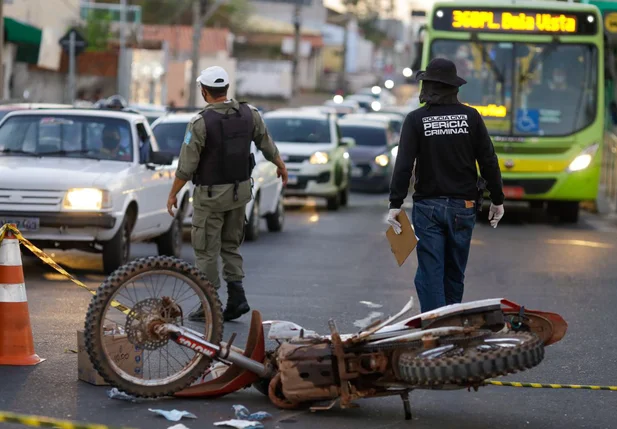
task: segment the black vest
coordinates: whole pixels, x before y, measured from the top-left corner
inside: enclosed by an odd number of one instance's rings
[[[251,154],[250,150],[254,126],[252,112],[246,103],[240,103],[238,110],[230,107],[226,113],[219,113],[211,109],[207,109],[201,113],[205,123],[206,131],[206,141],[200,157],[193,183],[199,186],[230,184],[236,184],[250,179],[252,169]]]

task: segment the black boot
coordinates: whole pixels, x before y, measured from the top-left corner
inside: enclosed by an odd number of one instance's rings
[[[228,282],[228,298],[226,307],[223,313],[224,321],[228,321],[236,319],[249,312],[250,308],[245,296],[243,286],[241,281],[237,281],[235,282]]]

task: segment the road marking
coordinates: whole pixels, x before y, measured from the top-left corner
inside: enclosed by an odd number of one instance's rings
[[[595,248],[602,248],[609,249],[615,247],[611,244],[598,242],[579,240],[567,239],[569,240],[563,239],[550,239],[545,241],[549,244],[566,245],[572,245],[588,247]]]

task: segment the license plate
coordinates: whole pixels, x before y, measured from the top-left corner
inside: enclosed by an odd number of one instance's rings
[[[524,189],[521,187],[515,187],[505,186],[503,189],[504,194],[506,198],[513,199],[519,199],[523,198],[524,194]]]
[[[40,222],[38,218],[21,218],[0,218],[0,226],[6,224],[15,224],[20,231],[38,231]]]
[[[288,184],[294,185],[298,183],[298,177],[294,175],[288,175]]]
[[[352,177],[362,177],[363,173],[363,170],[360,168],[352,168],[352,173],[351,171]]]

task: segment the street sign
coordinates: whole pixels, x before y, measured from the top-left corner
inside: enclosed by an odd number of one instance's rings
[[[87,49],[88,45],[86,40],[80,33],[77,29],[71,28],[59,41],[59,43],[67,54],[70,54],[71,35],[74,34],[74,52],[76,56],[81,54]]]

